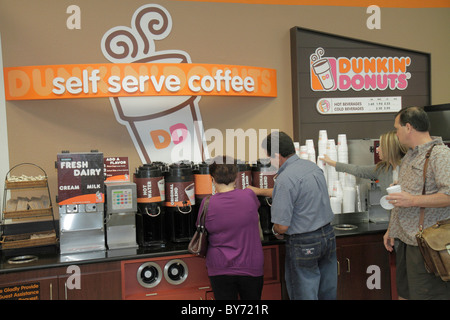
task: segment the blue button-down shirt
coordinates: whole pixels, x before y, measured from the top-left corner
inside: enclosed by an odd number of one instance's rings
[[[317,165],[310,161],[301,159],[296,155],[293,155],[279,168],[272,196],[271,219],[273,223],[289,227],[285,233],[290,235],[314,231],[331,222],[334,216],[330,204],[327,186],[323,171]]]

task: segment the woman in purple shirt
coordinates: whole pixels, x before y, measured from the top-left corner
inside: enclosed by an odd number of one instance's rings
[[[249,189],[235,189],[235,181],[237,174],[237,166],[228,157],[226,162],[210,164],[210,172],[216,192],[210,199],[205,225],[209,235],[209,243],[206,258],[206,264],[215,299],[220,300],[234,300],[239,298],[243,300],[260,300],[263,286],[263,266],[264,260],[259,230],[259,219],[258,212],[259,202],[254,192]],[[199,213],[203,207],[202,202]]]

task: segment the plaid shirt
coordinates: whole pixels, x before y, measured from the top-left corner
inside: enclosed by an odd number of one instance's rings
[[[400,168],[398,184],[402,186],[402,190],[414,195],[421,195],[423,187],[423,172],[426,154],[433,144],[437,145],[433,149],[428,164],[425,190],[427,194],[443,193],[450,196],[450,150],[442,141],[441,137],[432,137],[433,141],[427,143],[408,150],[407,154],[404,157]],[[392,210],[389,228],[389,233],[390,237],[397,238],[409,245],[417,246],[417,242],[414,236],[418,233],[419,223],[420,207],[396,207]],[[450,218],[450,207],[443,207],[441,208],[425,208],[424,225],[424,229],[434,224],[438,221]]]

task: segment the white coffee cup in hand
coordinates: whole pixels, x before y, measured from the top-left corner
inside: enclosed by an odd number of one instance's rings
[[[387,194],[380,199],[380,204],[384,209],[389,210],[393,209],[394,207],[394,205],[387,200]],[[394,185],[387,188],[386,189],[387,193],[390,194],[395,193],[399,193],[402,191],[400,185]]]

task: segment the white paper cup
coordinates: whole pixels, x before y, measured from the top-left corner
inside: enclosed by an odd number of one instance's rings
[[[397,193],[401,192],[401,186],[399,185],[394,185],[392,186],[391,186],[387,188],[386,189],[387,193],[389,194],[393,193]]]
[[[386,199],[387,197],[385,194],[380,200],[380,204],[384,209],[389,210],[393,209],[394,207],[394,205],[389,202],[390,201]],[[399,185],[395,185],[387,188],[386,187],[386,192],[387,190],[388,194],[397,193],[401,192],[401,186]]]
[[[350,213],[355,212],[356,194],[356,188],[352,187],[344,187],[343,190],[343,208],[342,212],[345,213]]]
[[[331,208],[334,214],[338,214],[342,213],[342,203],[341,199],[340,199],[336,197],[330,197],[330,202]]]
[[[305,143],[308,148],[308,150],[313,150],[314,148],[314,141],[311,139],[307,139]]]
[[[346,147],[347,143],[347,139],[346,134],[338,134],[338,145],[341,146],[345,145]]]
[[[302,159],[306,159],[307,161],[308,157],[308,150],[306,145],[302,145],[301,147],[300,145],[300,158]]]

